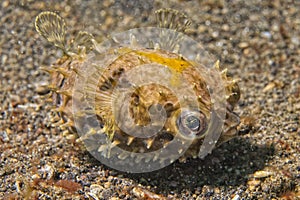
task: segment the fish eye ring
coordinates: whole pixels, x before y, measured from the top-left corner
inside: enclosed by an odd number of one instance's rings
[[[176,124],[179,131],[184,137],[190,138],[192,139],[196,137],[199,138],[203,137],[205,134],[208,126],[207,123],[207,119],[205,115],[201,112],[199,111],[195,111],[185,110],[181,112],[176,121]]]

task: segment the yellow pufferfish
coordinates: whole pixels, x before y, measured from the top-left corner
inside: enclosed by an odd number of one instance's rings
[[[88,129],[79,139],[84,140],[95,140],[101,134],[106,136],[106,145],[90,141],[88,148],[97,152],[106,152],[105,157],[109,158],[113,147],[119,147],[127,152],[140,153],[154,152],[166,147],[175,137],[179,140],[189,141],[189,145],[185,151],[181,153],[181,149],[177,149],[180,155],[179,161],[184,162],[186,158],[199,156],[200,148],[211,127],[212,109],[215,103],[212,99],[210,87],[206,81],[204,68],[196,69],[197,63],[188,59],[179,53],[176,44],[181,37],[164,37],[165,41],[160,44],[151,44],[146,48],[136,48],[129,46],[108,47],[104,53],[92,35],[81,30],[74,39],[67,44],[65,34],[65,22],[60,16],[53,12],[46,11],[39,14],[36,18],[35,25],[37,32],[45,38],[52,44],[63,50],[63,56],[50,67],[42,68],[51,74],[51,82],[43,93],[48,95],[56,108],[52,109],[58,114],[60,127],[71,132],[78,132],[78,127],[86,124],[74,123],[92,112],[96,118],[101,131],[97,131],[92,128]],[[213,84],[222,84],[221,88],[224,88],[224,122],[219,138],[212,145],[218,145],[238,135],[237,127],[239,123],[239,118],[233,110],[240,97],[240,91],[236,81],[227,75],[227,70],[220,70],[218,60],[215,64],[214,69],[222,79]],[[185,80],[185,85],[190,86],[196,98],[196,106],[182,105],[181,97],[174,93],[173,89],[160,84],[152,83],[137,86],[126,80],[126,74],[139,66],[153,66],[153,70],[160,66],[170,72],[171,76],[169,77],[170,87],[179,87],[183,83],[181,79]],[[159,28],[172,30],[184,33],[190,23],[186,16],[178,11],[170,9],[161,9],[155,12]],[[83,72],[90,66],[96,71],[86,77],[87,83],[81,91],[82,95],[74,95],[74,87],[79,77],[84,77]],[[121,99],[129,101],[125,107],[115,95],[115,89],[123,87],[131,88],[132,92],[128,94],[127,99]],[[84,101],[93,106],[85,112],[74,112],[74,105]],[[106,59],[107,55],[113,55],[109,62],[91,63],[95,60]],[[164,115],[163,123],[155,118],[156,114]],[[128,154],[119,154],[118,159],[123,160],[127,158]],[[119,106],[118,113],[113,109],[114,102]],[[152,130],[144,127],[151,127],[156,130],[154,135]],[[155,129],[155,123],[161,125],[159,129]],[[148,75],[155,77],[159,74],[154,73]],[[164,47],[165,46],[174,51],[167,51]],[[133,37],[131,44],[136,42]],[[101,63],[107,65],[102,67]],[[149,158],[149,160],[158,158]],[[160,158],[164,160],[169,158]]]

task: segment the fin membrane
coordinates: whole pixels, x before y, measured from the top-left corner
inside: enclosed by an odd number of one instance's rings
[[[87,53],[91,51],[94,47],[93,39],[94,39],[93,35],[85,31],[80,31],[76,36],[71,46],[71,50],[75,51],[80,51],[84,46],[85,50],[83,50]],[[80,52],[76,52],[78,53]]]
[[[183,35],[189,26],[190,26],[191,22],[186,16],[186,15],[176,10],[166,8],[164,9],[160,9],[155,12],[156,18],[159,28],[163,28],[162,29],[160,33],[160,41],[161,41],[159,45],[162,49],[171,51],[175,53],[178,53],[180,46],[179,47],[180,42],[184,35]]]
[[[45,38],[51,43],[65,51],[66,50],[65,33],[66,26],[64,20],[60,16],[53,12],[46,11],[41,13],[36,17],[35,23],[35,27],[38,33]]]
[[[182,13],[179,11],[167,8],[163,9],[162,9],[155,11],[156,19],[160,28],[172,29],[176,31],[184,33],[189,26],[190,26],[191,22],[186,15]]]

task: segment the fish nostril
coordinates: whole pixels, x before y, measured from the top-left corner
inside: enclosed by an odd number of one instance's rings
[[[175,109],[173,104],[170,102],[169,102],[165,103],[165,105],[163,107],[165,110],[167,114],[167,117],[170,117],[172,111]]]
[[[174,107],[172,103],[169,102],[164,105],[164,110],[165,108],[166,112],[170,112],[174,110]]]
[[[135,106],[139,105],[140,99],[140,98],[137,94],[133,93],[132,98],[132,102]]]

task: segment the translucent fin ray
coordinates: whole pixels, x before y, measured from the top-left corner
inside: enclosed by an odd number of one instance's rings
[[[80,31],[76,36],[71,46],[71,50],[74,51],[80,50],[83,46],[85,48],[85,52],[87,53],[91,51],[94,47],[93,39],[94,39],[93,35],[85,31]],[[78,53],[80,53],[79,51]]]
[[[160,35],[161,40],[160,45],[159,43],[160,48],[171,51],[177,54],[180,48],[179,44],[183,36],[182,32],[183,33],[185,33],[186,29],[190,26],[191,22],[184,14],[179,11],[171,9],[160,9],[155,12],[156,18],[159,28],[162,28]],[[174,31],[169,31],[170,29]]]
[[[186,15],[182,13],[179,11],[167,8],[163,9],[162,9],[155,11],[156,19],[160,28],[172,29],[179,32],[183,32],[184,33],[189,26],[190,26],[191,22]]]
[[[35,27],[38,33],[45,38],[51,43],[65,51],[66,51],[65,31],[66,27],[64,20],[60,16],[53,12],[47,11],[40,13],[36,18],[35,23]]]

